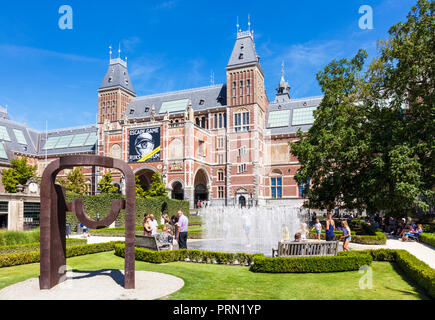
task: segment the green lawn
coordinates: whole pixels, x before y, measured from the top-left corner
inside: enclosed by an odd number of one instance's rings
[[[136,270],[161,272],[178,276],[184,280],[185,287],[165,299],[194,300],[210,299],[222,300],[245,299],[260,300],[290,300],[294,299],[307,300],[409,300],[429,299],[414,283],[407,280],[403,274],[395,268],[394,264],[386,262],[373,262],[372,266],[373,274],[373,288],[364,290],[359,288],[359,280],[362,275],[357,272],[330,273],[318,274],[263,274],[250,272],[248,267],[198,264],[193,263],[179,262],[158,265],[136,261]],[[124,260],[110,252],[101,253],[71,258],[67,260],[67,265],[75,270],[87,271],[103,269],[123,269]],[[0,289],[11,284],[39,276],[39,264],[31,264],[0,269]]]

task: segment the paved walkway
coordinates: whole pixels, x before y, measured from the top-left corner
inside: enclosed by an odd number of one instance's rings
[[[392,249],[402,249],[406,250],[415,256],[419,259],[423,261],[433,268],[435,268],[435,249],[429,245],[423,243],[419,243],[414,241],[409,241],[403,242],[399,239],[387,239],[386,245],[367,245],[352,243],[349,244],[349,249],[354,250],[377,249],[383,248]]]
[[[67,280],[60,284],[49,290],[39,290],[39,278],[34,278],[12,285],[0,290],[0,300],[152,300],[166,296],[180,289],[184,286],[184,281],[177,277],[170,275],[161,273],[145,271],[135,271],[135,289],[131,289],[127,290],[123,288],[124,275],[122,270],[99,270],[97,271],[83,271],[67,272]]]

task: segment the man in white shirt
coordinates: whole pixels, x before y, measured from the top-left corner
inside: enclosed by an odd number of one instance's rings
[[[158,233],[158,223],[156,219],[155,219],[153,214],[151,214],[150,217],[151,221],[150,224],[152,227],[151,235],[154,236]]]
[[[179,246],[180,249],[187,249],[187,245],[188,227],[188,218],[184,215],[182,211],[180,211],[182,210],[178,211],[178,218],[179,216],[178,225],[179,231],[177,239]]]

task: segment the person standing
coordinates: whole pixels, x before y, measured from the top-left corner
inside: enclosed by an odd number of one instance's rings
[[[177,240],[179,245],[179,249],[187,249],[187,245],[188,227],[188,219],[183,213],[180,209],[178,212],[178,226],[179,230]]]
[[[155,219],[153,214],[150,214],[150,224],[152,227],[151,235],[154,236],[158,233],[158,223],[156,219]]]
[[[332,213],[328,213],[326,223],[326,234],[325,232],[326,241],[332,241],[334,240],[334,236],[335,224],[333,219],[332,218]]]
[[[320,241],[321,239],[321,234],[322,226],[319,219],[316,219],[315,222],[316,222],[315,225],[316,235],[316,239]]]

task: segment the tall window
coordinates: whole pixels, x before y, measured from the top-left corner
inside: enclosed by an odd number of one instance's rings
[[[247,90],[246,94],[249,95],[250,95],[250,79],[247,79],[247,88],[246,92]]]
[[[282,177],[272,177],[271,180],[271,192],[272,198],[282,198]]]
[[[233,115],[235,119],[234,122],[235,131],[237,132],[244,131],[249,131],[249,111],[245,110],[241,110],[243,111],[239,111]]]
[[[233,82],[232,89],[233,94],[231,95],[234,97],[236,97],[236,82]]]
[[[243,81],[240,81],[240,88],[239,86],[240,92],[240,96],[243,96]]]
[[[238,173],[242,173],[246,171],[247,171],[247,166],[246,164],[242,164],[238,166]]]
[[[309,184],[310,182],[308,178],[304,183],[300,184],[298,188],[299,190],[299,196],[300,198],[304,198],[305,197],[304,192],[305,191],[309,189]]]
[[[218,173],[218,181],[224,181],[224,172],[221,170],[219,170]]]
[[[215,113],[214,116],[214,128],[218,128],[218,119],[217,121],[218,117],[217,113]]]
[[[224,186],[218,186],[218,197],[219,199],[223,199],[224,197]]]

